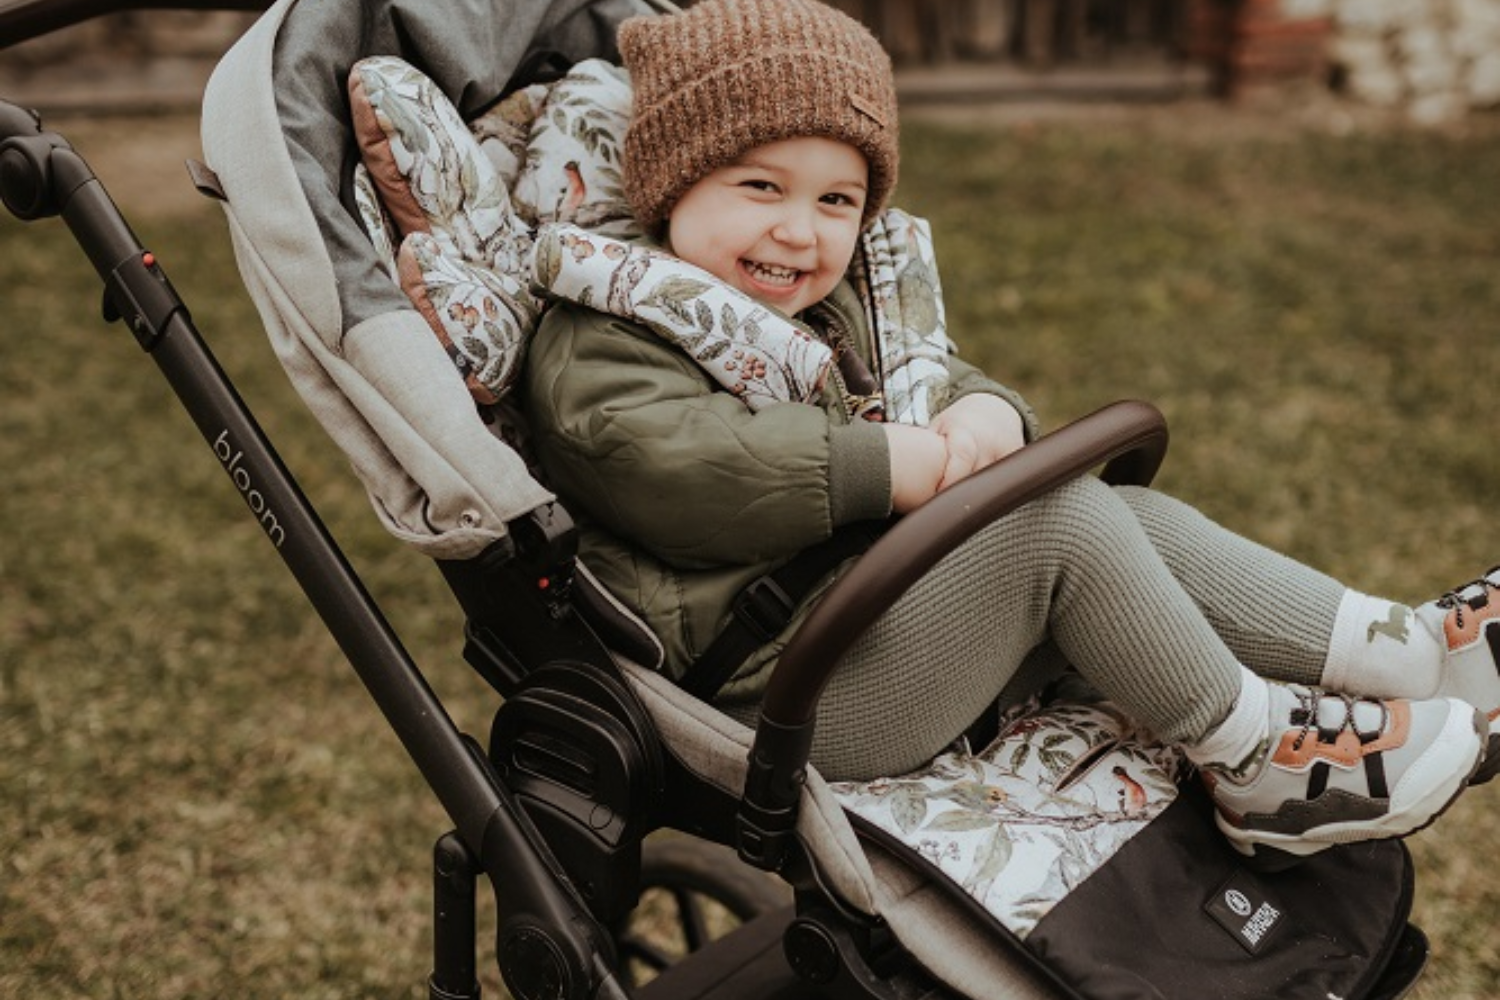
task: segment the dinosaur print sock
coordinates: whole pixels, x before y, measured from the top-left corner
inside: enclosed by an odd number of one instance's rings
[[[1345,593],[1338,610],[1320,685],[1344,693],[1383,698],[1428,698],[1437,690],[1444,660],[1444,645],[1408,606],[1350,590]]]

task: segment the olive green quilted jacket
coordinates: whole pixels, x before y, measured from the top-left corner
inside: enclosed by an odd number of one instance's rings
[[[695,360],[643,326],[564,301],[548,310],[529,349],[525,374],[525,398],[533,444],[548,482],[581,524],[580,557],[612,593],[641,616],[663,642],[667,674],[678,678],[721,631],[734,596],[748,583],[845,524],[887,518],[891,512],[891,488],[886,439],[879,425],[852,417],[835,371],[818,405],[785,402],[754,412],[711,380]],[[820,337],[838,327],[867,363],[873,350],[858,295],[847,281],[810,313],[809,329]],[[949,402],[973,391],[1000,394],[1020,410],[1033,437],[1036,421],[1024,400],[952,356]],[[721,694],[734,700],[757,695],[788,632],[750,658]]]

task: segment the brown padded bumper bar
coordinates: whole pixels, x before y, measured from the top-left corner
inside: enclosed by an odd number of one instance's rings
[[[761,707],[736,823],[737,848],[744,861],[768,870],[780,870],[788,861],[801,791],[812,741],[816,706],[831,674],[856,639],[927,571],[980,528],[1062,484],[1104,464],[1101,478],[1112,484],[1148,485],[1164,458],[1169,435],[1159,410],[1144,402],[1117,402],[1046,436],[941,493],[893,525],[820,599],[779,657]]]
[[[951,487],[893,525],[818,602],[779,658],[763,701],[762,716],[778,725],[795,726],[809,721],[833,668],[861,634],[937,562],[978,529],[1069,480],[1108,462],[1100,477],[1113,484],[1148,485],[1164,458],[1168,434],[1162,414],[1147,402],[1127,401],[1112,404],[1041,438],[998,463]]]

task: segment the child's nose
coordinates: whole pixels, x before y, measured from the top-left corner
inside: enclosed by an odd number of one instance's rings
[[[772,234],[775,239],[787,245],[801,247],[813,245],[816,241],[816,233],[812,212],[794,208],[787,211],[773,229]]]

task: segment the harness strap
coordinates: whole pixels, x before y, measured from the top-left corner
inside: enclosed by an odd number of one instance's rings
[[[798,553],[780,567],[752,581],[734,598],[729,622],[679,680],[679,686],[700,700],[711,701],[752,653],[774,639],[791,620],[799,604],[822,578],[846,561],[865,552],[882,533],[885,523],[871,521],[849,525],[835,531],[829,538]]]

